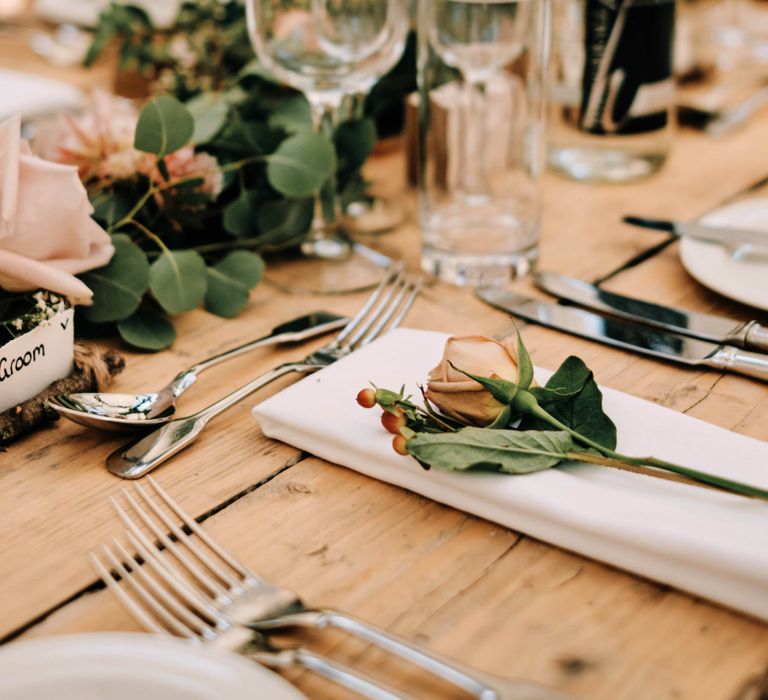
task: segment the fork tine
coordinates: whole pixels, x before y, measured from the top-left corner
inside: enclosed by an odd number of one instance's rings
[[[187,554],[182,548],[171,540],[164,531],[159,528],[156,523],[150,519],[127,490],[123,489],[124,496],[136,514],[157,539],[161,542],[183,568],[204,587],[214,594],[226,596],[226,590],[197,566],[194,562],[189,561]],[[124,522],[135,535],[141,539],[145,538],[145,545],[152,549],[152,545],[119,504],[116,499],[112,498],[113,505]]]
[[[420,288],[420,280],[415,282],[404,279],[400,290],[393,301],[389,305],[388,309],[383,313],[378,322],[367,334],[360,342],[359,346],[366,345],[380,335],[402,303],[402,309],[390,326],[390,331],[398,326],[405,316],[412,305]]]
[[[118,599],[138,622],[146,629],[161,634],[168,634],[167,630],[162,627],[139,605],[131,598],[115,580],[109,570],[96,555],[95,553],[91,552],[89,558],[93,566],[106,586],[115,594]]]
[[[392,330],[400,326],[400,325],[412,307],[423,286],[423,278],[419,277],[416,281],[411,283],[411,290],[410,294],[406,299],[397,316],[395,317],[390,326],[390,330]]]
[[[146,549],[142,543],[130,532],[125,532],[126,536],[142,558],[145,566],[150,568],[155,574],[160,579],[183,601],[187,608],[194,609],[206,615],[211,619],[215,619],[218,614],[217,609],[208,603],[208,598],[185,579],[181,578],[166,565],[156,550],[151,551]],[[136,569],[142,571],[143,575],[147,575],[143,566]],[[131,557],[121,546],[124,556]],[[173,603],[169,603],[172,607],[176,607]]]
[[[182,522],[187,527],[196,535],[212,550],[234,570],[241,574],[244,577],[255,577],[243,564],[238,561],[226,550],[220,545],[187,513],[178,504],[159,484],[152,476],[147,476],[147,481],[153,488],[155,492],[161,499],[176,515]]]
[[[107,545],[102,545],[103,551],[115,571],[120,575],[126,586],[132,590],[135,594],[163,624],[175,634],[179,636],[197,636],[194,629],[176,617],[153,596],[142,583],[138,582],[138,577],[129,571],[124,564]],[[136,567],[137,571],[143,567]],[[190,612],[190,618],[194,619]],[[117,543],[117,539],[112,541]]]
[[[343,347],[350,348],[356,345],[359,341],[371,328],[385,312],[389,309],[393,299],[404,282],[404,271],[402,268],[388,286],[387,290],[381,297],[376,307],[350,338],[349,337]]]
[[[213,561],[191,536],[186,535],[182,529],[153,501],[142,487],[137,484],[135,489],[157,517],[175,537],[177,541],[187,548],[199,561],[221,580],[230,586],[238,586],[241,581],[233,576],[220,565]]]
[[[380,297],[383,291],[391,282],[393,278],[397,278],[401,272],[404,266],[401,261],[391,267],[387,272],[377,287],[369,297],[365,303],[348,323],[334,339],[334,343],[340,344],[346,340],[347,338],[364,319],[368,313]]]
[[[102,545],[102,550],[112,567],[125,583],[127,588],[133,591],[136,597],[131,597],[124,588],[113,579],[108,570],[92,552],[91,556],[93,561],[104,581],[134,616],[144,625],[150,629],[167,634],[171,633],[191,639],[198,638],[194,631],[170,615],[135,579],[126,567],[115,555],[107,545]],[[141,600],[143,606],[138,602],[137,598]],[[157,620],[164,624],[159,626]]]

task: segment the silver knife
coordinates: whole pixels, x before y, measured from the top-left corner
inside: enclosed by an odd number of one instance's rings
[[[741,322],[720,316],[663,306],[606,291],[583,281],[553,272],[537,272],[534,277],[535,284],[540,288],[556,296],[595,310],[712,342],[733,345],[768,353],[768,328],[755,321]]]
[[[701,240],[723,244],[731,244],[735,245],[750,244],[763,248],[768,247],[768,231],[751,230],[707,225],[695,222],[662,220],[633,216],[624,216],[623,221],[631,225],[669,232],[679,237],[689,237]]]
[[[768,382],[768,357],[743,350],[728,345],[714,343],[602,316],[588,311],[533,299],[496,287],[479,287],[475,293],[484,301],[523,319],[599,342],[690,366],[705,366],[721,370],[733,371]]]

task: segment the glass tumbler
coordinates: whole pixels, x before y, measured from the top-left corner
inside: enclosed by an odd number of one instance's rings
[[[550,41],[550,0],[527,0],[480,2],[476,0],[420,0],[418,73],[419,91],[419,215],[422,232],[422,270],[455,285],[499,285],[528,273],[537,260],[541,209],[539,181],[544,162],[545,140],[545,82]]]

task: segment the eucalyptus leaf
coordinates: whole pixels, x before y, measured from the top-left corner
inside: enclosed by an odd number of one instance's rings
[[[268,119],[268,124],[274,128],[280,128],[290,133],[294,133],[304,131],[311,131],[313,127],[312,113],[308,100],[302,95],[295,95],[282,102],[277,108],[273,110]]]
[[[221,130],[226,122],[230,109],[228,101],[223,93],[217,92],[201,93],[184,104],[194,119],[194,130],[190,142],[195,145],[209,143]]]
[[[82,308],[82,314],[88,321],[95,322],[119,321],[128,318],[137,310],[142,298],[149,286],[149,265],[145,253],[125,234],[116,234],[111,237],[116,252],[107,266],[87,272],[78,277],[93,291],[93,306]]]
[[[283,199],[263,204],[259,209],[257,215],[257,221],[260,238],[265,248],[277,248],[298,243],[304,238],[310,228],[314,213],[314,202],[312,198],[304,199]]]
[[[208,311],[224,317],[234,317],[244,308],[248,301],[250,289],[256,286],[262,278],[265,266],[262,258],[254,252],[240,250],[232,252],[215,265],[207,269],[207,289],[205,299],[205,306]]]
[[[238,198],[233,201],[225,207],[222,222],[224,227],[229,233],[238,238],[250,238],[255,236],[258,230],[257,219],[257,213],[259,202],[259,196],[257,192],[243,189]]]
[[[187,108],[176,98],[167,95],[163,95],[152,99],[142,109],[136,128],[134,145],[139,150],[155,154],[158,158],[162,158],[186,145],[192,137],[195,127],[194,119]]]
[[[244,250],[237,250],[230,253],[215,265],[214,269],[241,283],[249,289],[255,287],[262,279],[265,268],[265,264],[263,258],[256,253]]]
[[[609,449],[615,449],[617,442],[617,427],[603,409],[601,393],[591,371],[581,359],[570,355],[545,385],[546,392],[532,391],[545,411],[573,430]],[[549,424],[539,419],[525,417],[524,428],[546,428]]]
[[[230,115],[222,129],[218,132],[210,144],[211,148],[239,157],[250,157],[256,155],[270,153],[276,149],[284,137],[284,133],[280,130],[274,129],[266,124],[258,122],[247,122],[234,110]]]
[[[564,431],[540,431],[494,430],[472,427],[466,427],[456,432],[434,433],[419,433],[407,442],[408,452],[423,464],[446,471],[465,471],[471,469],[488,469],[513,474],[524,474],[551,468],[567,458],[573,446],[572,438]]]
[[[316,133],[300,132],[283,141],[274,153],[268,156],[267,177],[273,188],[285,196],[299,198],[308,197],[318,192],[327,179],[333,174],[336,168],[336,156],[334,147],[326,137]]]
[[[164,310],[170,314],[176,314],[196,308],[203,300],[207,287],[205,262],[197,252],[192,250],[172,251],[164,250],[152,264],[149,273],[149,283],[152,294]]]
[[[93,218],[100,222],[105,228],[109,228],[122,219],[130,212],[134,204],[133,200],[124,193],[107,190],[103,190],[96,195],[91,202],[94,207]]]
[[[176,334],[172,323],[165,318],[155,313],[140,311],[117,324],[118,332],[125,342],[136,347],[147,350],[156,351],[169,347],[175,339]]]
[[[207,288],[205,298],[205,308],[210,312],[226,318],[231,318],[239,314],[247,304],[249,297],[249,288],[233,278],[228,276],[214,267],[208,267],[207,272]]]
[[[339,168],[348,171],[359,169],[365,163],[375,144],[377,135],[374,121],[366,118],[347,121],[338,126],[334,135],[334,140],[339,158]]]

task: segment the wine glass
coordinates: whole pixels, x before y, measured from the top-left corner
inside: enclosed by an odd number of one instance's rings
[[[315,130],[331,137],[337,124],[340,105],[346,95],[365,91],[397,62],[403,50],[408,27],[407,0],[247,0],[249,34],[259,61],[274,78],[304,93],[310,104]],[[315,215],[310,233],[301,250],[304,255],[315,260],[314,266],[298,274],[294,264],[291,275],[302,279],[298,286],[294,281],[280,285],[293,290],[336,293],[357,290],[370,286],[382,272],[376,269],[382,258],[371,251],[366,255],[339,229],[340,207],[334,181],[331,177],[316,198]]]

